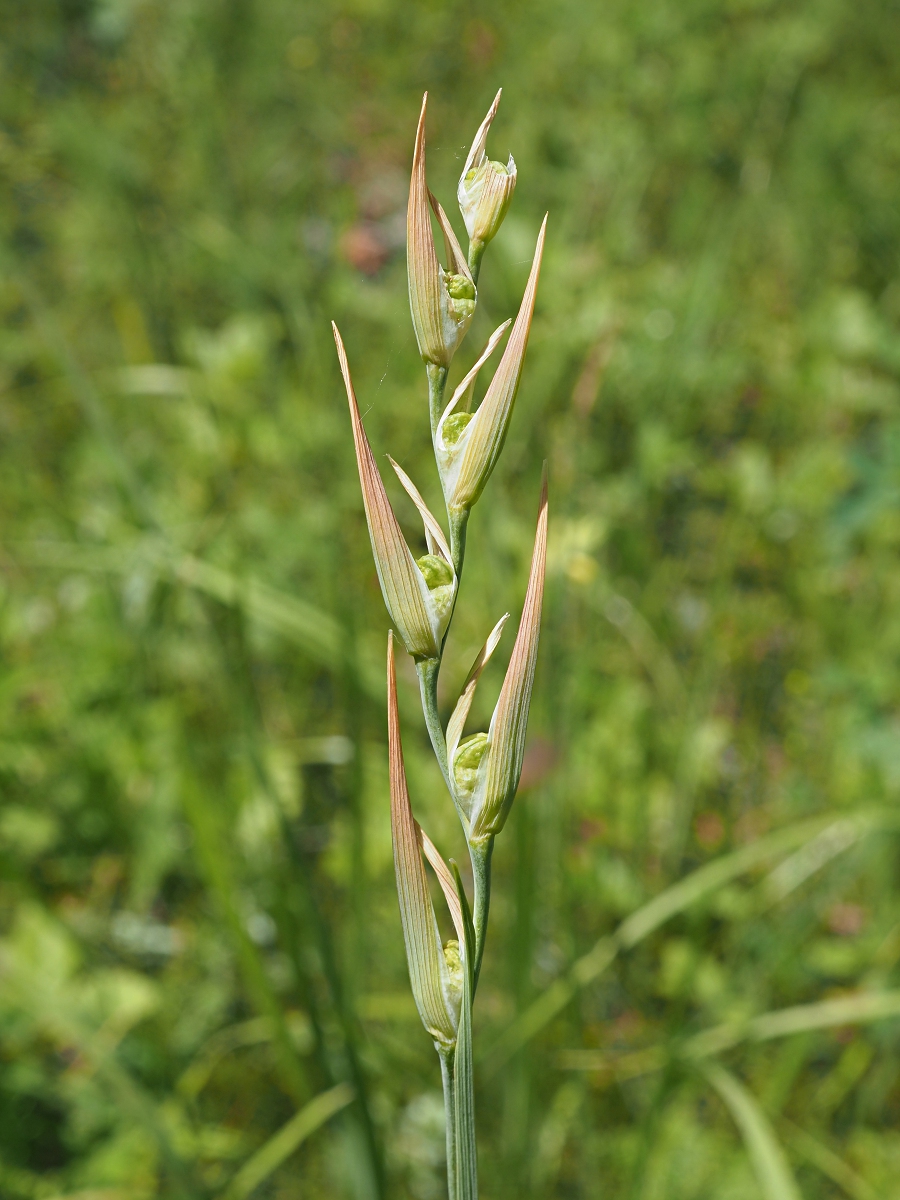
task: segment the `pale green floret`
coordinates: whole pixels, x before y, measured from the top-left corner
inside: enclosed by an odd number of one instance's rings
[[[450,311],[455,321],[460,324],[468,322],[474,314],[476,303],[474,300],[467,299],[455,300],[451,298],[450,305]]]
[[[431,554],[426,554],[417,560],[417,564],[430,591],[453,583],[453,572],[449,563],[442,557]]]
[[[474,790],[479,766],[488,748],[488,734],[481,732],[469,736],[461,741],[454,758],[453,768],[454,776],[457,786],[462,793],[469,794]]]
[[[445,445],[451,446],[457,443],[466,427],[473,418],[475,414],[467,412],[454,413],[447,418],[442,427],[442,435]]]
[[[431,554],[426,554],[417,560],[417,565],[422,573],[429,591],[440,631],[444,630],[452,609],[455,594],[454,575],[451,567],[444,558]]]
[[[474,301],[476,296],[476,291],[474,285],[471,280],[464,275],[452,274],[445,275],[449,296],[455,300],[463,300]]]
[[[504,164],[496,160],[489,160],[489,166],[497,173],[503,175],[509,175],[508,167]],[[465,176],[465,182],[470,183],[474,180],[479,171],[484,171],[484,163],[479,168],[474,167],[469,169]]]
[[[450,939],[443,948],[444,957],[447,965],[452,990],[457,996],[461,995],[463,986],[463,967],[459,949],[459,942],[455,939]]]
[[[454,274],[444,271],[444,281],[447,289],[449,313],[458,326],[467,326],[474,313],[476,305],[476,290],[471,280],[464,275]]]

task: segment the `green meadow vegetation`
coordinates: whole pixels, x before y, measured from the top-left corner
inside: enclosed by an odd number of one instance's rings
[[[453,194],[467,149],[499,85],[504,88],[490,153],[515,156],[520,180],[506,221],[487,251],[477,313],[449,377],[454,388],[493,329],[518,309],[543,212],[551,213],[526,369],[503,456],[469,524],[467,567],[438,695],[445,723],[477,651],[503,611],[514,617],[479,686],[470,728],[485,729],[501,685],[527,582],[542,461],[548,459],[551,509],[541,645],[521,790],[495,855],[490,941],[474,1012],[479,1171],[486,1200],[900,1200],[900,9],[895,0],[572,0],[469,3],[399,0],[9,0],[0,10],[0,1189],[3,1200],[434,1200],[446,1195],[441,1075],[409,991],[391,849],[384,650],[389,621],[375,576],[330,320],[341,326],[369,439],[411,547],[422,527],[384,461],[388,449],[442,512],[428,438],[428,400],[408,310],[404,228],[415,122],[428,89],[428,182],[462,234]],[[445,854],[465,863],[465,843],[427,739],[412,661],[398,652],[398,691],[412,809]]]

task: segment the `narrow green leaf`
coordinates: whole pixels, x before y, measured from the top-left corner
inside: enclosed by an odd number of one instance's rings
[[[348,1083],[341,1083],[327,1091],[319,1094],[302,1108],[245,1163],[222,1195],[222,1200],[245,1200],[280,1167],[285,1160],[298,1149],[303,1142],[352,1101],[355,1094],[353,1089]]]
[[[856,1024],[866,1024],[886,1019],[900,1017],[900,989],[886,992],[864,992],[810,1004],[795,1006],[762,1014],[739,1025],[721,1025],[702,1032],[689,1040],[684,1049],[685,1057],[697,1059],[719,1053],[743,1041],[761,1042],[817,1030]]]
[[[838,1155],[825,1145],[807,1132],[784,1118],[781,1123],[789,1143],[799,1156],[804,1159],[842,1189],[851,1200],[883,1200],[869,1184]]]
[[[156,535],[149,535],[130,544],[111,546],[84,545],[72,542],[40,541],[6,544],[14,556],[28,563],[48,568],[127,575],[143,567],[244,612],[253,623],[278,635],[297,646],[313,660],[331,669],[341,662],[345,639],[343,628],[332,616],[305,601],[264,583],[251,575],[240,575],[192,555],[183,554]],[[368,649],[364,648],[357,666],[361,683],[369,696],[380,700],[383,695],[383,678]]]
[[[686,1041],[678,1052],[681,1059],[696,1062],[719,1054],[745,1042],[763,1042],[818,1030],[871,1023],[900,1017],[900,989],[886,992],[859,993],[811,1004],[796,1006],[764,1013],[740,1023],[727,1023],[702,1031]],[[630,1078],[664,1068],[672,1053],[660,1044],[612,1060],[604,1051],[586,1049],[563,1051],[558,1064],[565,1069],[588,1071],[611,1069],[619,1079]]]
[[[784,1152],[768,1119],[753,1094],[732,1075],[718,1064],[706,1064],[702,1073],[718,1093],[728,1109],[741,1134],[764,1200],[803,1200]]]
[[[186,771],[181,780],[182,803],[194,835],[198,862],[202,876],[221,914],[225,928],[232,943],[247,993],[260,1015],[267,1017],[278,1052],[277,1061],[285,1087],[296,1103],[304,1102],[309,1094],[306,1070],[297,1052],[286,1022],[286,1017],[258,949],[250,937],[235,901],[240,892],[238,872],[232,854],[228,829],[222,824],[220,810],[198,781]]]

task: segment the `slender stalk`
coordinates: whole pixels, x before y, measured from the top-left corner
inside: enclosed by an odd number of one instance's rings
[[[447,1175],[448,1179],[448,1192],[450,1200],[457,1200],[457,1150],[456,1127],[456,1106],[454,1084],[455,1047],[445,1047],[437,1046],[440,1059],[445,1110]]]
[[[445,733],[439,716],[437,698],[437,686],[441,663],[441,659],[426,659],[415,664],[420,686],[420,693],[424,717],[433,749],[448,789],[453,793],[449,773]]]
[[[470,243],[468,253],[468,265],[474,282],[477,284],[480,271],[481,262],[486,248],[486,243],[480,239],[473,239]]]
[[[477,1200],[478,1191],[475,1128],[474,1093],[472,1039],[472,1008],[473,992],[467,980],[462,1000],[453,1075],[455,1143],[455,1193],[450,1192],[451,1200]]]
[[[444,407],[444,396],[448,374],[448,368],[438,366],[432,363],[427,363],[426,368],[428,384],[429,407],[432,435],[436,433],[438,423]]]
[[[491,837],[487,841],[476,843],[469,842],[469,850],[473,873],[474,891],[473,922],[475,933],[473,996],[478,982],[486,939],[491,887],[491,862],[495,838]]]
[[[448,515],[450,534],[450,546],[452,558],[452,564],[458,579],[461,582],[465,553],[467,524],[470,510],[466,508],[460,509],[448,509]]]

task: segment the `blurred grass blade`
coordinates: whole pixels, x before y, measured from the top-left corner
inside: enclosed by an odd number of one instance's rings
[[[770,906],[781,902],[815,873],[850,846],[856,839],[856,827],[853,817],[846,821],[835,823],[780,864],[759,884],[758,893],[761,905]]]
[[[217,1066],[225,1056],[242,1048],[271,1042],[276,1034],[268,1017],[260,1016],[220,1029],[210,1037],[176,1082],[176,1091],[188,1097],[195,1097],[207,1084]],[[303,1053],[312,1041],[313,1036],[308,1017],[301,1012],[287,1012],[285,1019],[298,1053]]]
[[[348,1083],[341,1083],[327,1091],[319,1094],[302,1108],[255,1153],[240,1170],[222,1196],[222,1200],[244,1200],[263,1184],[302,1143],[354,1099],[354,1090]]]
[[[762,1014],[739,1025],[721,1025],[697,1034],[686,1043],[683,1052],[686,1057],[697,1059],[719,1053],[743,1041],[761,1042],[822,1029],[869,1023],[900,1017],[900,990],[882,992],[865,992],[826,1000],[816,1003],[794,1006]]]
[[[257,947],[250,937],[237,906],[240,887],[232,856],[229,832],[222,824],[220,807],[209,798],[202,784],[185,771],[182,780],[182,803],[195,839],[197,859],[203,879],[220,913],[233,946],[246,991],[259,1014],[268,1019],[278,1051],[277,1063],[285,1087],[296,1103],[304,1103],[310,1091],[304,1066],[296,1050],[287,1025],[284,1012]]]
[[[677,1052],[680,1059],[696,1062],[718,1055],[743,1043],[759,1043],[830,1028],[839,1028],[900,1018],[900,989],[883,992],[862,993],[768,1012],[740,1023],[726,1023],[703,1031],[686,1040]],[[604,1051],[587,1049],[562,1051],[557,1064],[563,1069],[582,1071],[609,1071],[619,1080],[633,1078],[662,1069],[671,1058],[673,1052],[664,1045],[655,1045],[614,1058]]]
[[[707,1064],[703,1069],[703,1074],[718,1093],[731,1114],[741,1134],[764,1200],[803,1200],[784,1152],[769,1121],[752,1093],[732,1075],[718,1064]]]
[[[851,1200],[884,1200],[880,1195],[854,1170],[838,1155],[821,1142],[792,1122],[783,1118],[780,1123],[789,1143],[798,1155],[812,1165],[844,1191]]]
[[[579,990],[599,977],[622,951],[633,947],[671,918],[713,893],[740,875],[819,836],[826,829],[852,821],[857,839],[876,826],[896,823],[896,814],[886,809],[849,818],[842,815],[836,820],[833,813],[802,821],[767,835],[750,844],[706,864],[662,892],[623,921],[614,934],[602,938],[543,993],[499,1036],[487,1053],[491,1072],[495,1071],[519,1049],[535,1036],[569,1004]]]
[[[854,836],[845,842],[846,849],[880,821],[880,813],[863,813],[856,816],[837,819],[831,814],[801,822],[771,834],[699,868],[663,892],[623,921],[617,932],[617,938],[625,949],[635,945],[660,925],[705,895],[763,862],[769,857],[814,840],[828,830],[840,831],[842,839],[847,829],[852,830]]]
[[[337,663],[346,662],[346,634],[341,624],[328,613],[299,598],[262,582],[251,575],[240,575],[192,555],[181,553],[156,536],[148,536],[132,544],[112,547],[53,541],[16,542],[6,545],[15,556],[29,563],[55,569],[96,572],[127,575],[145,565],[169,578],[232,607],[241,609],[252,622],[279,635],[298,647],[314,661],[333,669]],[[380,702],[383,696],[383,677],[369,645],[357,647],[353,667],[366,694]]]

